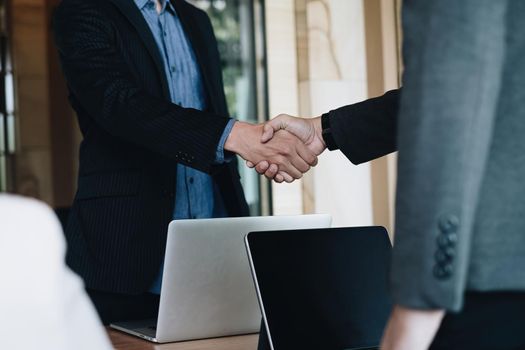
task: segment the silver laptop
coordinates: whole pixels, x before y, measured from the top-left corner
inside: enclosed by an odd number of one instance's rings
[[[300,216],[283,216],[182,220],[173,221],[169,224],[159,309],[158,320],[150,320],[114,323],[111,327],[153,342],[161,343],[253,333],[259,332],[261,316],[243,238],[250,231],[263,231],[329,227],[331,223],[331,215],[302,215]]]

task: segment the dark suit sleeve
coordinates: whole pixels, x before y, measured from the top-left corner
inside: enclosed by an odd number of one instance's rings
[[[336,144],[339,148],[352,163],[357,164],[363,163],[396,151],[397,122],[397,118],[401,89],[396,90],[392,90],[379,97],[369,99],[365,101],[340,108],[332,111],[328,113],[333,136]]]
[[[64,0],[56,12],[54,18],[54,33],[63,69],[70,91],[97,124],[111,135],[136,144],[186,165],[207,172],[211,171],[215,158],[218,143],[229,119],[205,112],[180,107],[164,99],[151,95],[137,84],[132,71],[117,48],[117,32],[95,1]]]

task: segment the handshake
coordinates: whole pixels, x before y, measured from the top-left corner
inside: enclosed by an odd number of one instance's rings
[[[309,119],[298,118],[282,114],[264,124],[255,125],[243,122],[236,122],[225,144],[225,149],[235,153],[242,157],[250,168],[255,168],[259,174],[264,174],[267,178],[280,183],[284,181],[290,183],[300,178],[313,166],[317,165],[317,157],[327,148],[322,136],[321,117]]]

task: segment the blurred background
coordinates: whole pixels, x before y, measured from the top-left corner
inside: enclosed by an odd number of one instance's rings
[[[399,16],[400,0],[190,0],[193,4],[206,11],[211,18],[219,44],[227,99],[231,117],[252,122],[262,122],[280,113],[285,113],[307,117],[316,116],[335,108],[372,97],[399,86],[401,69]],[[81,137],[74,114],[67,101],[67,89],[61,73],[50,24],[52,13],[60,0],[0,0],[0,190],[37,198],[50,204],[64,221],[75,194],[78,150]],[[272,184],[240,163],[242,179],[252,215],[319,213],[332,213],[335,226],[366,225],[378,224],[392,229],[396,165],[395,154],[367,164],[353,167],[339,151],[323,153],[318,166],[301,180],[291,184]]]

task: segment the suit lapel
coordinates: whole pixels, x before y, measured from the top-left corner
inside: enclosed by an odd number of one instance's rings
[[[215,93],[215,88],[210,80],[210,76],[208,71],[210,63],[206,56],[206,45],[200,24],[196,20],[191,12],[189,12],[187,6],[190,6],[183,0],[170,0],[172,4],[175,8],[185,33],[193,49],[198,65],[200,69],[202,78],[204,82],[210,103],[213,110],[218,111],[217,93]]]
[[[165,96],[169,96],[169,89],[165,72],[163,66],[163,62],[154,38],[149,27],[140,11],[135,4],[133,0],[109,0],[116,5],[119,9],[128,19],[136,29],[144,44],[154,61],[157,69]]]

